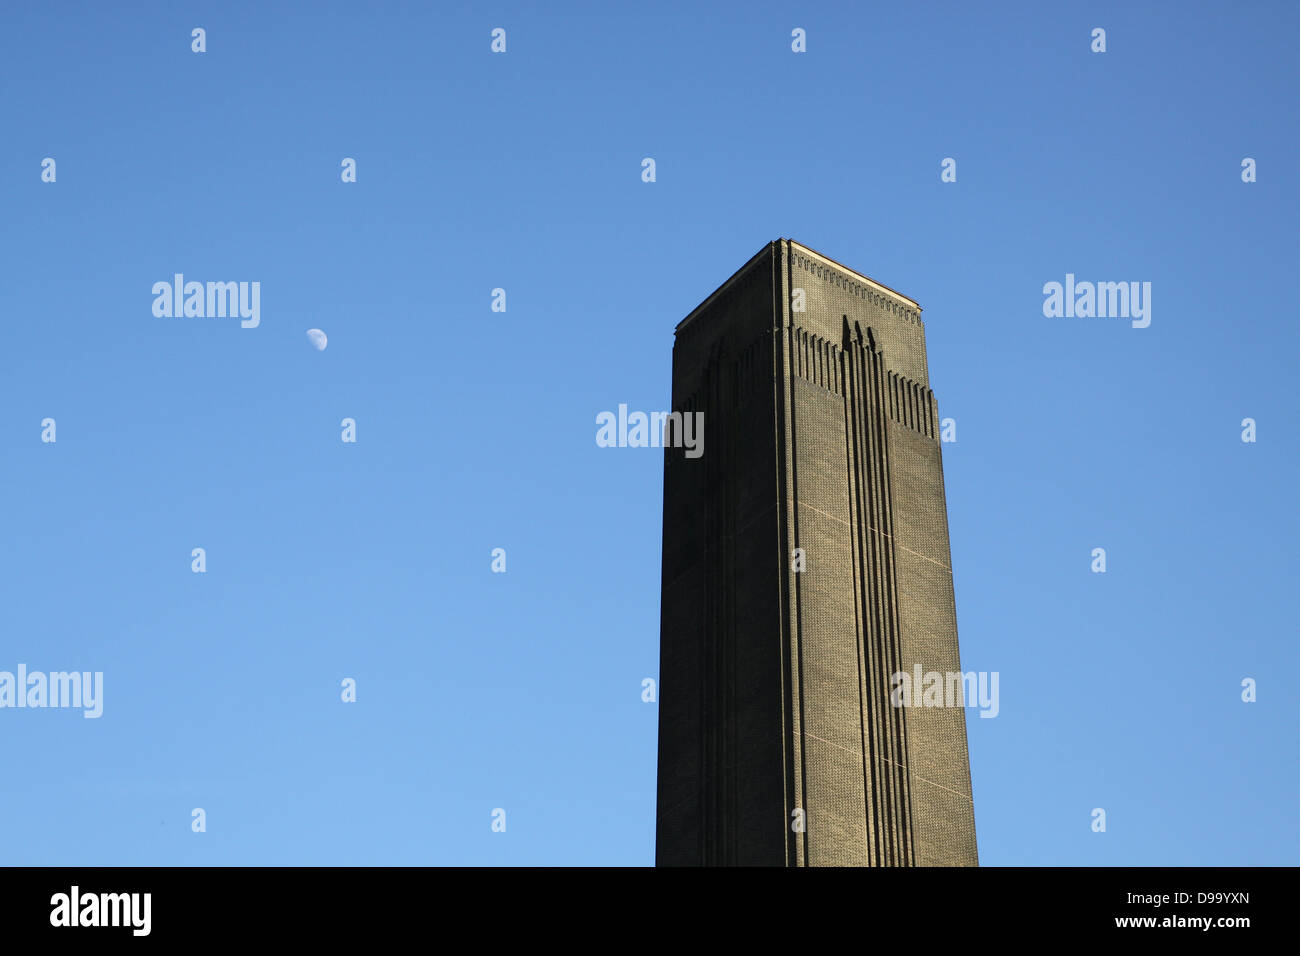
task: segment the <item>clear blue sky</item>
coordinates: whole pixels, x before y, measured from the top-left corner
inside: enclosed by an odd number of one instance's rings
[[[104,716],[90,721],[74,710],[0,710],[0,862],[34,864],[652,864],[657,706],[641,702],[641,679],[657,676],[662,452],[596,447],[595,416],[602,410],[667,408],[673,325],[768,240],[791,236],[918,300],[924,308],[932,383],[958,437],[944,452],[963,666],[1001,674],[998,718],[967,717],[982,864],[1297,864],[1296,439],[1296,85],[1294,4],[658,4],[612,11],[607,4],[225,3],[8,4],[1,29],[0,438],[4,525],[0,556],[0,669],[103,671]],[[1152,322],[1044,317],[1042,286],[1069,273],[1088,280],[1152,282]],[[261,323],[153,316],[151,286],[180,272],[197,281],[260,281]],[[1090,573],[1092,548],[1107,549],[1108,573]],[[507,549],[507,573],[490,573],[492,548]],[[958,182],[939,182],[944,157],[958,160]],[[492,28],[507,30],[507,53],[489,52]],[[1107,53],[1090,52],[1092,28],[1107,29]],[[356,158],[358,182],[340,182],[342,158]],[[358,681],[358,702],[340,702],[342,678]],[[1241,182],[1242,158],[1258,161],[1258,183]],[[191,53],[192,28],[207,29],[207,53]],[[1258,420],[1258,442],[1241,442],[1242,418]],[[1092,808],[1107,809],[1107,833],[1090,831]],[[1239,700],[1245,677],[1258,681],[1258,703]],[[356,419],[357,443],[339,440],[343,417]],[[207,833],[190,832],[193,807],[207,811]],[[807,30],[807,53],[790,52],[793,28]],[[642,158],[657,160],[657,183],[641,182]],[[206,548],[207,573],[190,572],[194,547]],[[321,353],[304,336],[314,326],[330,337]],[[57,420],[57,443],[40,441],[45,417]],[[507,289],[507,312],[490,311],[495,287]],[[41,182],[43,158],[56,159],[57,182]]]

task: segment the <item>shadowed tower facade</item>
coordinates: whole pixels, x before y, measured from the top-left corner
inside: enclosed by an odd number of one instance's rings
[[[769,243],[677,326],[673,354],[672,409],[703,414],[704,455],[693,459],[671,446],[665,453],[656,865],[976,865],[978,861],[963,707],[891,707],[891,676],[898,673],[960,673],[937,405],[929,387],[924,332],[917,303],[790,239]]]

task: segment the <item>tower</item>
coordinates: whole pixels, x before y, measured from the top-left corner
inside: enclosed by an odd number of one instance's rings
[[[771,242],[677,325],[673,354],[672,411],[703,414],[704,454],[693,460],[671,446],[665,452],[656,858],[657,865],[977,865],[964,707],[920,707],[920,687],[908,706],[891,705],[897,673],[960,674],[937,405],[929,386],[924,334],[918,303],[790,239]]]

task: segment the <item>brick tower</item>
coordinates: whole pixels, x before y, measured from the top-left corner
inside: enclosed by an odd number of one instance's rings
[[[672,409],[704,413],[705,454],[692,460],[676,447],[665,451],[656,861],[658,865],[977,865],[976,839],[963,707],[891,707],[891,674],[960,670],[937,406],[929,385],[924,333],[918,303],[791,240],[769,243],[677,326],[673,354]]]

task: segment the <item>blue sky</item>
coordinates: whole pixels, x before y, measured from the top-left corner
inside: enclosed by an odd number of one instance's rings
[[[963,667],[1001,673],[999,717],[967,716],[981,864],[1296,864],[1297,860],[1295,497],[1295,154],[1294,4],[664,4],[616,10],[604,4],[258,4],[10,5],[2,27],[0,434],[5,531],[0,549],[0,669],[103,671],[104,711],[0,709],[0,861],[9,864],[652,864],[657,706],[641,702],[641,679],[657,676],[662,453],[595,445],[599,411],[668,407],[673,325],[767,241],[790,236],[918,300],[924,308],[932,385],[958,439],[943,445]],[[153,316],[151,287],[179,272],[196,281],[260,281],[262,322]],[[1079,279],[1152,283],[1152,322],[1043,316],[1043,283]],[[1107,549],[1107,573],[1090,573],[1092,548]],[[492,28],[507,30],[506,54],[489,52]],[[943,158],[957,159],[958,182],[940,183]],[[342,158],[357,160],[357,183],[340,182]],[[490,573],[494,547],[507,549],[507,573]],[[357,680],[357,703],[341,703],[342,678]],[[1107,30],[1107,52],[1090,52],[1092,28]],[[1241,182],[1242,158],[1257,160],[1258,182]],[[1107,809],[1107,832],[1091,832],[1092,808]],[[303,334],[316,326],[330,337],[318,353]],[[793,28],[807,30],[807,53],[790,51]],[[191,52],[192,28],[206,29],[207,52]],[[641,182],[642,158],[656,159],[657,182]],[[207,572],[190,572],[194,547],[206,549]],[[42,419],[56,419],[57,442],[41,442]],[[1240,701],[1246,677],[1258,681],[1258,702]],[[491,311],[491,289],[506,289],[506,312]],[[1257,420],[1257,442],[1241,441],[1244,417]]]

